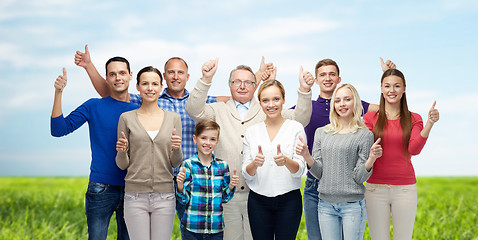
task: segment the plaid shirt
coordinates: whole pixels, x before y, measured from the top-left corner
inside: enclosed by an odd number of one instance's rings
[[[183,162],[183,166],[186,170],[186,177],[184,181],[184,185],[183,192],[177,192],[178,199],[187,206],[181,220],[182,225],[190,231],[197,233],[204,233],[208,234],[222,232],[224,227],[223,210],[222,203],[226,203],[234,197],[235,188],[231,191],[229,187],[230,180],[230,176],[228,164],[224,161],[216,158],[214,155],[210,167],[204,166],[200,161],[196,153],[191,158]]]
[[[183,160],[191,157],[197,150],[196,146],[193,141],[192,137],[194,133],[195,123],[188,115],[185,110],[185,105],[187,100],[189,96],[189,92],[185,89],[185,95],[182,97],[177,99],[171,96],[167,92],[167,88],[165,88],[161,94],[158,99],[158,106],[163,109],[168,111],[175,112],[179,114],[181,118],[182,128],[182,142],[181,146],[183,155]],[[138,94],[131,94],[130,92],[131,102],[140,105],[142,104],[142,97]],[[215,96],[208,96],[206,102],[207,103],[213,103],[217,101]],[[174,175],[176,176],[178,172],[178,168],[174,168]]]

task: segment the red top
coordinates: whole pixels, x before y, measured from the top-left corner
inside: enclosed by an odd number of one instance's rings
[[[383,136],[380,143],[382,147],[383,151],[382,157],[378,158],[374,164],[373,169],[373,173],[367,182],[377,184],[406,185],[415,184],[416,182],[415,174],[413,166],[411,162],[411,156],[405,153],[403,149],[402,130],[400,124],[400,119],[388,120],[387,125],[383,132]],[[423,138],[420,134],[423,128],[423,122],[420,115],[412,112],[412,127],[408,150],[411,155],[418,155],[425,145],[427,138]],[[378,116],[375,110],[365,114],[363,118],[366,125],[371,131],[376,123]]]

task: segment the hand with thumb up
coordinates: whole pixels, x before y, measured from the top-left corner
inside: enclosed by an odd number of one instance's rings
[[[180,148],[181,144],[181,136],[177,135],[176,134],[176,129],[174,128],[172,132],[171,141],[172,146],[173,150],[178,150]]]
[[[280,149],[280,144],[278,144],[277,147],[277,155],[273,157],[275,162],[277,166],[284,166],[287,162],[287,157],[285,157],[282,153]]]
[[[186,171],[185,167],[181,167],[181,171],[177,174],[176,180],[177,184],[178,192],[182,192],[184,187],[184,185],[183,184],[186,177]]]
[[[365,163],[366,170],[369,171],[373,166],[376,160],[377,159],[382,156],[382,152],[383,152],[382,148],[380,144],[381,140],[381,138],[378,138],[371,147],[368,159],[367,160]]]
[[[128,149],[128,141],[126,137],[124,132],[121,132],[121,138],[119,138],[116,144],[116,150],[119,152],[126,152]]]
[[[234,187],[238,186],[239,182],[239,176],[236,175],[237,171],[238,170],[234,169],[233,174],[231,176],[231,180],[229,186],[229,187],[231,191]]]
[[[258,153],[253,161],[253,164],[257,167],[262,167],[265,161],[265,155],[264,157],[262,150],[262,148],[259,144],[258,149]]]

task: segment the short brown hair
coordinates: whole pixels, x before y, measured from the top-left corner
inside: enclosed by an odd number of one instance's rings
[[[219,138],[220,128],[220,127],[218,123],[214,121],[206,119],[203,119],[197,123],[195,127],[195,131],[194,135],[198,136],[200,134],[206,130],[217,130],[218,132],[218,136]]]
[[[337,74],[339,77],[340,73],[339,68],[337,63],[334,60],[330,59],[323,59],[318,62],[315,67],[315,74],[317,79],[318,75],[318,69],[323,66],[326,66],[331,65],[336,67],[337,71]]]

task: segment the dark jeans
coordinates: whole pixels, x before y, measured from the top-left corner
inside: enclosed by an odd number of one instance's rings
[[[124,219],[123,207],[124,193],[124,187],[106,184],[91,182],[89,182],[85,200],[85,209],[87,220],[89,240],[103,240],[107,238],[108,229],[111,217],[114,211],[116,212],[117,232],[117,240],[129,240],[129,237]]]
[[[296,239],[297,232],[300,224],[302,212],[302,197],[299,189],[274,197],[267,197],[256,193],[251,190],[249,194],[248,203],[248,208],[249,220],[252,234],[254,239],[269,240],[292,240]]]
[[[195,233],[190,231],[185,228],[181,227],[181,232],[182,240],[223,240],[223,232],[215,233],[216,234],[211,234]]]
[[[183,216],[186,209],[186,205],[183,204],[177,196],[176,199],[176,214],[179,220],[180,224],[180,228],[181,238],[184,239],[185,239],[183,235],[183,225],[181,224],[181,220]],[[177,187],[176,176],[173,177],[175,191],[177,191]]]

